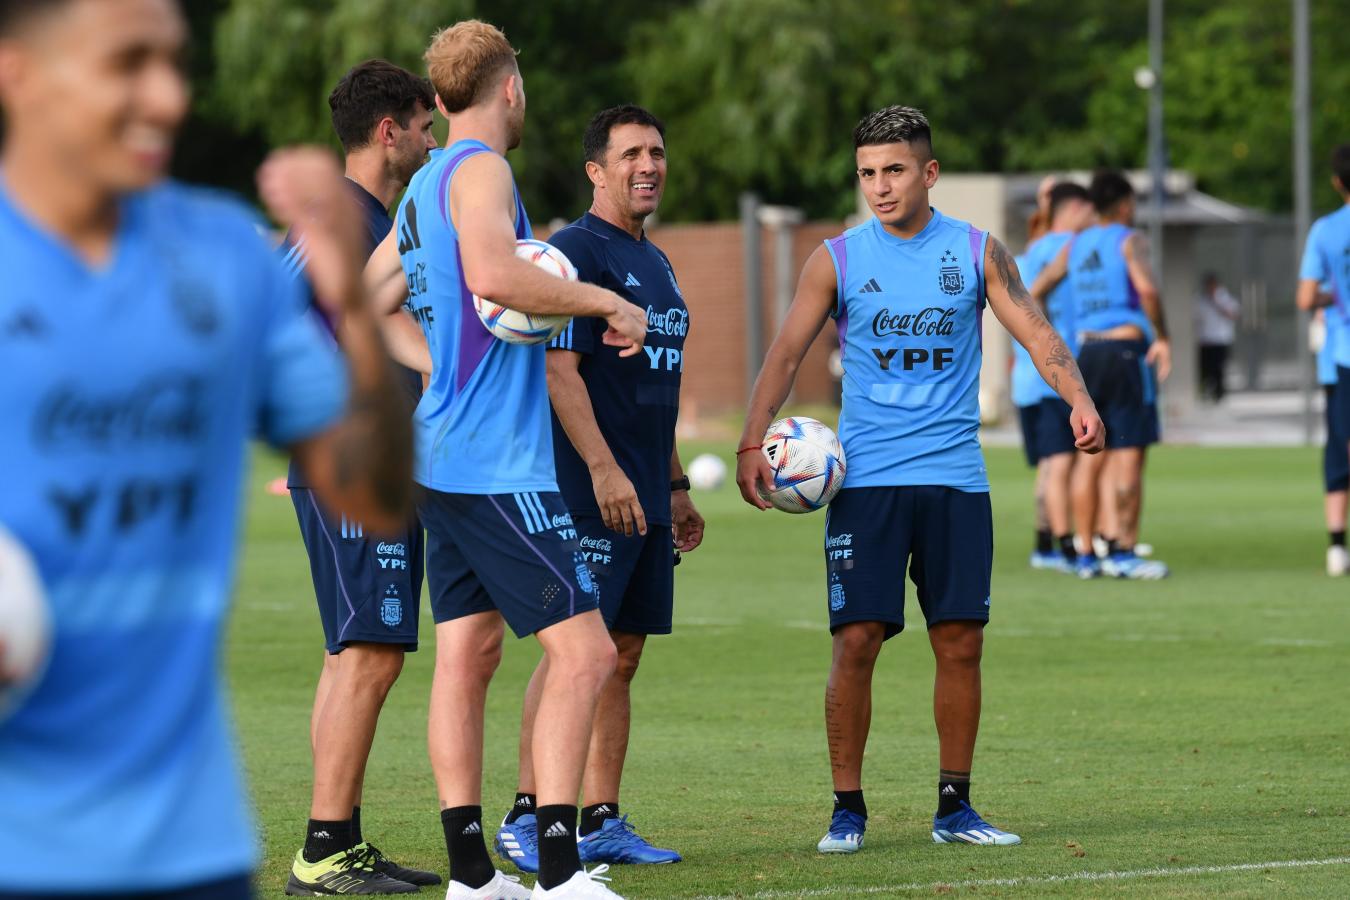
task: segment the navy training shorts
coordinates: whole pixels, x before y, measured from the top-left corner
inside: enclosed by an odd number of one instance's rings
[[[1101,340],[1085,342],[1079,352],[1078,363],[1088,390],[1105,425],[1107,449],[1145,447],[1160,441],[1160,429],[1156,401],[1156,382],[1152,369],[1145,361],[1149,343],[1142,340]]]
[[[928,627],[947,621],[989,621],[993,542],[992,511],[988,492],[964,492],[951,487],[926,485],[843,488],[828,507],[825,543],[828,602],[831,632],[850,622],[873,621],[885,623],[887,639],[903,630],[906,566]]]
[[[1076,448],[1072,429],[1069,422],[1070,406],[1058,397],[1049,397],[1028,406],[1018,407],[1024,450],[1028,465],[1035,467],[1041,459],[1059,454],[1076,452]]]
[[[295,487],[290,492],[309,561],[327,652],[337,654],[353,642],[397,644],[412,652],[417,649],[420,600],[423,577],[423,539],[421,526],[414,520],[402,534],[382,536],[368,535],[363,526],[343,516],[334,517],[322,509],[311,489]]]
[[[529,635],[581,613],[598,608],[597,588],[581,549],[577,529],[558,492],[477,495],[443,492],[427,489],[419,505],[419,514],[427,533],[427,576],[434,620],[437,624],[480,612],[497,610],[518,638]]]
[[[1338,379],[1336,384],[1326,386],[1325,416],[1327,437],[1323,455],[1324,485],[1327,493],[1347,490],[1350,485],[1350,368],[1337,367]]]
[[[600,609],[609,630],[638,634],[670,634],[673,625],[674,554],[672,526],[648,523],[648,534],[627,536],[609,529],[598,516],[577,516],[576,521],[583,555],[599,588]]]

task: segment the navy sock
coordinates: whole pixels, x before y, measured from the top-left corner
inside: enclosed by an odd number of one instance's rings
[[[578,811],[575,805],[550,805],[537,807],[537,821],[539,848],[539,861],[538,884],[548,891],[570,880],[581,868],[575,833]]]
[[[850,811],[866,818],[868,814],[862,789],[852,791],[834,791],[834,808],[836,812],[842,809]]]
[[[491,881],[495,873],[495,868],[488,855],[481,825],[481,806],[464,806],[442,810],[441,818],[450,864],[450,878],[472,888],[479,888]]]
[[[307,862],[314,863],[352,847],[354,843],[351,838],[351,820],[331,821],[309,819],[308,823],[305,843],[302,855]]]

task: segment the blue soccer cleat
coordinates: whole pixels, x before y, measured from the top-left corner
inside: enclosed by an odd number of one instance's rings
[[[1102,560],[1101,567],[1104,575],[1131,580],[1159,580],[1168,576],[1170,569],[1161,561],[1142,558],[1132,551],[1121,551],[1110,555]]]
[[[1031,569],[1070,572],[1074,571],[1074,565],[1064,555],[1062,551],[1052,551],[1048,553],[1033,551],[1030,556],[1029,562]]]
[[[933,840],[938,843],[960,843],[990,845],[1013,845],[1021,843],[1020,837],[991,826],[967,803],[963,801],[959,810],[947,816],[939,818],[935,814],[932,834]]]
[[[1080,554],[1074,564],[1074,572],[1080,579],[1089,580],[1098,577],[1102,574],[1102,566],[1097,557],[1091,554]]]
[[[600,829],[578,839],[578,849],[580,860],[585,863],[630,864],[666,864],[679,862],[683,859],[677,851],[654,847],[638,834],[628,820],[628,815],[617,818],[606,819]]]
[[[494,843],[494,847],[499,856],[515,865],[521,872],[538,873],[539,861],[536,815],[526,813],[510,824],[503,822],[497,833]]]
[[[866,817],[846,809],[839,809],[834,812],[828,833],[818,842],[818,851],[824,853],[853,853],[861,849],[866,825]]]

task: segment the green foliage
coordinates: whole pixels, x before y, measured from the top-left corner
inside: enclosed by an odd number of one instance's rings
[[[937,153],[947,171],[1009,171],[1146,165],[1146,95],[1133,83],[1133,71],[1147,62],[1146,5],[1115,0],[1080,0],[1070,6],[1045,0],[686,0],[657,4],[625,0],[506,4],[468,0],[210,0],[226,9],[214,24],[215,63],[203,110],[215,132],[259,133],[272,145],[299,140],[332,142],[325,97],[338,76],[358,60],[379,55],[416,70],[431,32],[475,14],[499,24],[519,49],[530,104],[525,141],[512,160],[527,204],[535,218],[573,217],[590,202],[578,145],[589,115],[610,104],[637,100],[668,121],[671,162],[669,193],[661,213],[669,221],[734,218],[738,193],[752,189],[771,202],[803,206],[812,216],[837,217],[852,211],[852,127],[866,111],[894,102],[918,106],[933,120]],[[1164,84],[1170,162],[1197,173],[1202,188],[1233,201],[1279,211],[1291,206],[1290,4],[1265,0],[1171,0],[1167,4]],[[1350,138],[1344,127],[1350,90],[1350,37],[1336,3],[1313,1],[1314,168],[1319,209],[1338,203],[1325,178],[1325,160],[1334,144]]]

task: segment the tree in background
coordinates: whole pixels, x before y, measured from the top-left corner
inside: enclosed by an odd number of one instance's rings
[[[815,217],[840,218],[853,210],[851,129],[864,112],[893,102],[919,106],[933,119],[938,155],[947,171],[1011,171],[1146,165],[1146,95],[1133,84],[1133,70],[1147,62],[1146,5],[1108,0],[1082,0],[1069,6],[1050,0],[687,0],[657,4],[610,0],[501,4],[472,0],[196,0],[188,6],[194,31],[199,107],[180,154],[185,174],[245,190],[266,146],[295,141],[332,142],[325,98],[334,81],[354,63],[376,55],[421,72],[421,53],[433,30],[474,14],[500,25],[520,51],[529,104],[525,142],[512,159],[528,208],[540,220],[573,217],[588,205],[590,192],[580,166],[580,135],[590,114],[605,106],[637,100],[667,121],[673,166],[664,216],[669,220],[734,219],[739,192],[752,189],[771,202],[798,205]],[[1232,201],[1274,210],[1290,208],[1290,10],[1284,0],[1168,0],[1165,58],[1166,119],[1171,166],[1194,171],[1203,189]],[[1350,139],[1345,99],[1350,93],[1350,34],[1331,0],[1313,0],[1314,171],[1321,173],[1332,145]],[[1314,203],[1328,209],[1338,201],[1319,174]]]

